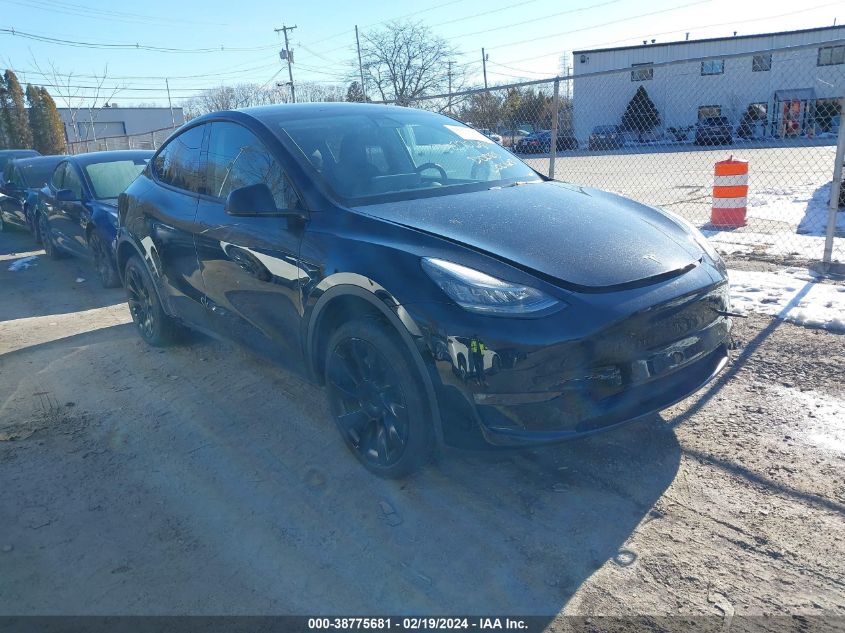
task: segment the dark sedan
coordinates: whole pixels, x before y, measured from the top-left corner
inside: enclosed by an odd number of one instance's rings
[[[723,116],[716,117],[707,117],[697,122],[695,129],[695,145],[709,145],[732,144],[733,140],[733,128],[728,118]]]
[[[17,158],[7,162],[3,178],[3,184],[0,188],[0,231],[5,224],[32,231],[37,235],[35,227],[35,210],[37,206],[38,192],[49,180],[56,166],[65,157],[61,156],[38,156],[30,158]]]
[[[424,463],[438,445],[535,445],[581,437],[660,410],[696,391],[725,367],[731,326],[726,270],[718,255],[696,229],[672,214],[609,193],[548,180],[472,128],[444,116],[405,108],[366,104],[300,104],[222,112],[194,119],[170,138],[119,201],[118,261],[133,319],[140,336],[152,345],[166,344],[186,326],[238,341],[324,385],[334,419],[349,448],[368,469],[382,476],[402,476]],[[449,137],[418,158],[417,138]]]
[[[624,146],[624,141],[620,127],[615,125],[606,125],[602,126],[596,126],[592,131],[588,140],[588,146],[590,150],[601,150],[618,149]]]
[[[38,231],[47,254],[54,259],[66,254],[93,259],[99,277],[103,285],[107,287],[119,285],[119,277],[115,266],[114,249],[116,234],[117,198],[145,167],[154,152],[141,150],[122,150],[90,153],[66,157],[55,169],[49,181],[39,193],[37,216]]]
[[[521,139],[515,144],[514,149],[516,153],[526,154],[535,153],[549,153],[551,150],[551,144],[552,132],[548,130],[531,134]],[[572,135],[560,132],[557,137],[556,151],[573,150],[578,149],[578,142]]]
[[[9,149],[7,150],[0,150],[0,173],[4,173],[7,163],[12,160],[19,158],[27,158],[41,156],[40,152],[32,149]]]

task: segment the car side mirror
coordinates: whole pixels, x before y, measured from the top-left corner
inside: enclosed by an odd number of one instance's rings
[[[71,202],[78,201],[79,199],[74,192],[70,189],[61,189],[56,192],[56,200],[60,202]]]
[[[268,186],[262,182],[247,186],[232,190],[228,195],[224,207],[227,214],[233,216],[303,216],[302,211],[293,209],[279,209],[276,205],[275,200]]]

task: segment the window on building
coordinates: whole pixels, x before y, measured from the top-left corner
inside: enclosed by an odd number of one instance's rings
[[[817,99],[814,103],[811,109],[812,119],[816,127],[816,132],[828,132],[832,131],[834,119],[841,114],[839,100],[837,99]]]
[[[763,72],[771,70],[772,60],[772,55],[770,54],[764,54],[754,55],[752,59],[752,72]]]
[[[646,63],[632,64],[631,81],[645,81],[653,79],[653,68],[650,62]]]
[[[834,65],[840,65],[845,63],[845,45],[838,45],[836,46],[832,46],[820,47],[818,50],[818,58],[817,65],[819,66]]]
[[[721,116],[721,106],[717,105],[706,105],[698,107],[698,119],[701,120],[708,118],[718,117]]]
[[[724,73],[724,60],[708,60],[701,62],[701,75],[716,75]]]

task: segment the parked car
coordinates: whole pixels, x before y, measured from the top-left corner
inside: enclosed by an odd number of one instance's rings
[[[615,426],[669,406],[697,390],[725,367],[731,322],[726,269],[718,255],[697,229],[670,213],[601,191],[548,180],[499,146],[452,119],[422,110],[371,104],[325,103],[258,107],[197,117],[173,134],[119,200],[118,262],[135,326],[142,339],[155,346],[170,342],[183,325],[235,340],[323,384],[336,425],[349,448],[365,467],[382,476],[401,476],[421,466],[441,443],[529,446],[572,439]],[[419,159],[408,145],[422,127],[453,140]],[[453,367],[460,352],[477,355],[474,367],[484,370],[483,380],[466,380]]]
[[[703,145],[730,144],[733,142],[733,128],[728,118],[723,116],[716,117],[708,117],[701,120],[696,124],[695,133],[695,145]]]
[[[542,147],[541,132],[535,132],[537,133],[532,133],[516,140],[513,147],[514,151],[519,154],[525,154],[540,153],[543,151]]]
[[[28,229],[37,235],[34,218],[37,204],[39,189],[45,185],[56,166],[65,157],[61,156],[39,156],[32,158],[18,158],[7,162],[3,176],[3,184],[0,188],[0,231],[6,224],[23,229]]]
[[[25,158],[39,156],[41,155],[38,151],[30,149],[11,149],[7,150],[0,150],[0,174],[4,173],[6,165],[9,161],[18,158]]]
[[[616,125],[603,125],[594,127],[590,135],[588,142],[588,146],[590,150],[597,150],[618,149],[624,146],[624,139],[620,127]]]
[[[495,142],[501,145],[503,141],[503,137],[489,129],[483,128],[478,130],[480,132]]]
[[[119,277],[115,268],[114,247],[116,234],[117,198],[145,167],[154,152],[145,150],[119,150],[115,151],[95,152],[66,157],[58,164],[49,181],[39,192],[37,215],[37,226],[45,251],[49,257],[56,259],[66,254],[93,259],[99,278],[105,287],[119,286]]]

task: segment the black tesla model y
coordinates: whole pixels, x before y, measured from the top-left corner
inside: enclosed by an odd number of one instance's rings
[[[605,192],[549,180],[470,127],[443,116],[411,109],[367,104],[299,104],[221,112],[194,119],[172,135],[119,200],[118,266],[138,332],[151,345],[165,344],[185,326],[239,341],[323,384],[337,425],[350,449],[367,468],[382,476],[403,476],[423,464],[438,446],[527,446],[572,439],[612,427],[667,407],[697,390],[726,365],[731,324],[726,271],[722,260],[696,229],[670,213]]]

